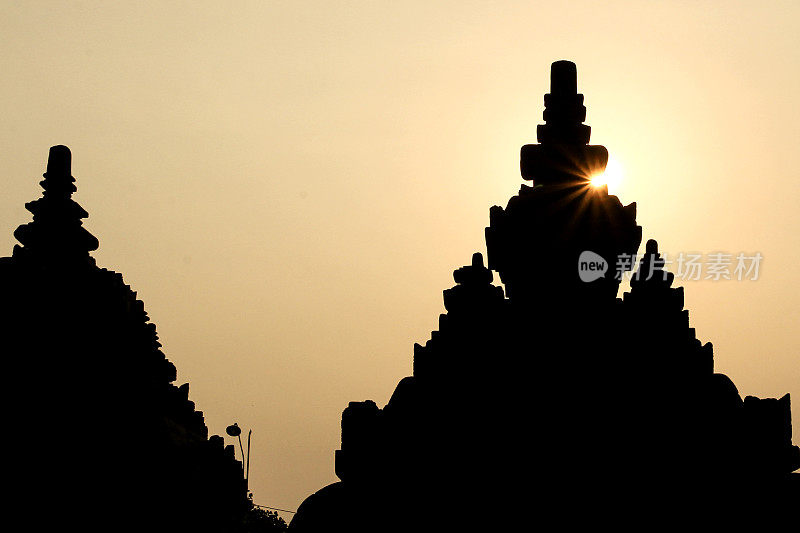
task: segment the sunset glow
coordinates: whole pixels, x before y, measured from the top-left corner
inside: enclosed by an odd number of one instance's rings
[[[618,190],[621,184],[623,175],[622,167],[618,161],[612,157],[610,157],[606,168],[604,172],[597,174],[591,178],[590,182],[592,186],[598,188],[607,185],[611,192]]]
[[[452,275],[477,252],[485,253],[491,206],[506,207],[522,188],[539,185],[520,176],[520,146],[538,143],[553,62],[566,59],[578,65],[577,92],[584,96],[590,145],[605,146],[611,156],[604,172],[592,175],[597,158],[577,162],[575,199],[590,206],[608,191],[626,205],[634,203],[643,243],[656,238],[676,274],[680,253],[731,253],[730,280],[677,278],[699,340],[713,343],[713,369],[730,377],[742,396],[775,397],[791,392],[794,443],[800,442],[799,282],[800,175],[796,147],[800,102],[800,2],[634,2],[372,2],[83,2],[4,2],[0,4],[1,138],[0,258],[14,254],[16,228],[33,220],[25,204],[39,198],[49,146],[64,144],[73,151],[74,200],[89,213],[82,226],[99,240],[96,265],[122,273],[154,322],[163,352],[177,369],[176,387],[186,382],[211,434],[218,434],[242,456],[238,440],[225,432],[234,421],[254,434],[248,487],[256,503],[294,511],[309,494],[338,480],[333,458],[341,443],[341,414],[351,401],[371,399],[382,409],[400,380],[412,373],[414,344],[426,345],[444,312],[442,292],[458,285]],[[738,281],[733,273],[738,252],[765,258],[757,281]],[[53,477],[41,480],[41,496],[58,503],[67,484]],[[453,367],[512,364],[489,352],[484,358],[453,361]],[[578,336],[594,316],[576,305],[569,317]],[[643,345],[637,360],[643,369],[660,368]],[[551,238],[550,226],[531,224],[530,239]],[[587,428],[587,451],[607,436]],[[488,434],[489,419],[475,418],[475,434]],[[529,240],[519,240],[519,254],[533,254]],[[102,432],[78,436],[90,446]],[[508,388],[509,402],[528,393]],[[493,285],[508,290],[495,270]],[[576,407],[576,422],[589,416]]]

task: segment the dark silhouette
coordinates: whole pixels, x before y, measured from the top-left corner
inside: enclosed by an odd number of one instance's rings
[[[334,459],[338,481],[307,497],[289,527],[297,532],[406,530],[477,531],[542,527],[546,530],[571,530],[578,526],[637,524],[645,532],[666,518],[689,517],[698,512],[716,520],[745,511],[767,517],[789,517],[800,501],[800,450],[791,443],[789,395],[779,399],[742,398],[730,379],[714,371],[712,344],[699,342],[683,308],[683,289],[672,287],[674,276],[665,270],[655,241],[648,241],[629,293],[618,299],[617,257],[636,253],[642,241],[634,204],[624,206],[604,188],[589,187],[589,176],[606,166],[608,155],[603,146],[590,146],[582,95],[577,93],[575,64],[563,60],[553,64],[551,92],[545,96],[545,124],[538,127],[538,144],[521,147],[521,172],[534,186],[523,185],[505,208],[492,206],[486,236],[489,271],[478,253],[453,275],[457,286],[444,291],[445,314],[439,316],[439,328],[424,345],[414,345],[413,375],[402,379],[383,410],[372,401],[351,402],[342,414],[342,444]],[[594,252],[610,266],[604,277],[588,282],[579,278],[579,259],[584,251]],[[491,284],[496,270],[506,289]]]
[[[76,190],[71,172],[71,153],[66,146],[51,147],[41,198],[26,205],[34,220],[14,231],[22,246],[15,246],[12,257],[0,259],[0,323],[2,327],[4,374],[3,398],[5,426],[11,430],[17,449],[3,471],[12,495],[6,494],[6,522],[31,531],[53,531],[76,527],[82,531],[253,531],[266,520],[248,498],[241,463],[235,460],[233,445],[225,446],[221,436],[209,436],[202,414],[188,398],[189,384],[175,386],[176,370],[161,351],[154,323],[150,323],[143,304],[118,273],[97,267],[89,252],[98,248],[98,241],[81,224],[88,215],[70,196]]]
[[[288,527],[285,521],[280,517],[276,511],[272,511],[254,506],[248,512],[245,516],[241,527],[236,531],[243,533],[273,533],[281,531],[286,531]]]

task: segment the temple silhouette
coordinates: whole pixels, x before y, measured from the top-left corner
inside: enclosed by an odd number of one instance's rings
[[[371,401],[351,402],[342,414],[342,445],[335,453],[336,482],[307,497],[290,525],[293,531],[458,531],[509,530],[559,521],[572,527],[675,515],[689,509],[712,513],[734,508],[783,518],[799,511],[800,493],[800,449],[791,442],[790,397],[760,399],[741,395],[730,379],[714,370],[713,345],[699,341],[684,309],[683,288],[675,287],[654,240],[646,241],[640,263],[620,266],[634,271],[630,291],[619,297],[618,257],[635,255],[643,243],[635,204],[625,206],[605,188],[589,187],[589,178],[607,166],[607,149],[591,144],[574,63],[559,61],[552,65],[550,94],[545,95],[544,124],[537,127],[538,143],[521,147],[521,175],[528,181],[505,207],[492,206],[486,234],[487,263],[479,252],[453,274],[456,285],[443,293],[446,312],[425,345],[414,344],[413,375],[402,379],[383,409]],[[51,147],[40,198],[26,204],[34,220],[18,227],[12,256],[0,258],[0,318],[6,379],[2,392],[15,460],[6,460],[7,516],[26,520],[26,529],[47,530],[76,524],[83,530],[242,531],[242,517],[253,508],[239,462],[220,436],[209,436],[202,413],[189,398],[189,384],[175,386],[176,367],[166,358],[143,304],[119,274],[97,266],[90,254],[100,243],[81,224],[89,214],[71,198],[76,190],[68,147]],[[590,282],[582,278],[578,266],[585,252],[607,269]]]
[[[715,372],[712,343],[701,343],[690,324],[682,287],[675,287],[654,239],[646,242],[640,262],[615,270],[619,257],[638,253],[643,230],[636,222],[636,204],[624,205],[604,187],[590,187],[589,178],[605,168],[609,155],[604,147],[591,145],[583,95],[577,92],[576,65],[565,60],[552,64],[550,93],[545,95],[544,123],[537,128],[538,143],[521,147],[521,177],[529,182],[504,207],[492,206],[485,234],[488,263],[479,252],[454,273],[455,286],[443,292],[446,313],[439,316],[438,329],[424,345],[414,344],[412,375],[401,380],[383,409],[370,400],[350,403],[341,416],[341,449],[335,451],[335,472],[340,480],[307,497],[289,527],[296,532],[339,531],[504,531],[558,522],[565,528],[640,520],[642,525],[691,510],[713,515],[736,509],[784,517],[800,508],[800,449],[792,444],[789,394],[777,399],[742,396],[728,376]],[[582,253],[589,251],[605,261],[608,272],[593,281],[582,281],[578,269]],[[621,271],[633,269],[630,291],[618,298]],[[492,284],[496,272],[502,285]]]
[[[176,367],[163,355],[154,324],[150,322],[143,305],[119,273],[98,267],[89,253],[99,247],[98,240],[81,225],[88,213],[70,197],[76,189],[71,172],[71,151],[65,146],[52,146],[49,153],[41,198],[26,204],[34,219],[13,232],[18,241],[11,257],[0,258],[0,321],[2,325],[4,376],[3,396],[6,422],[15,446],[14,460],[7,460],[4,470],[8,491],[5,516],[27,531],[53,531],[76,525],[80,531],[235,531],[251,507],[240,462],[235,460],[233,445],[225,446],[222,437],[209,435],[202,414],[188,397],[189,385],[175,386]]]

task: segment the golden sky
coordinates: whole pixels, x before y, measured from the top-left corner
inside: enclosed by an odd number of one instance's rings
[[[758,281],[685,281],[686,303],[700,340],[714,342],[716,370],[730,375],[742,395],[794,395],[794,443],[800,442],[800,283],[800,216],[797,206],[800,195],[800,5],[795,1],[400,2],[192,2],[3,2],[0,6],[0,171],[4,190],[0,212],[0,251],[10,256],[14,229],[32,218],[22,204],[40,196],[39,182],[51,144],[71,147],[78,202],[91,214],[85,225],[100,241],[97,264],[121,272],[143,300],[171,360],[214,434],[234,421],[254,431],[250,481],[257,503],[293,510],[310,493],[335,480],[332,454],[339,445],[340,413],[350,400],[372,399],[383,406],[401,377],[411,374],[412,344],[425,342],[443,310],[441,291],[452,286],[452,272],[481,250],[490,205],[503,205],[519,189],[519,146],[535,141],[552,60],[567,59],[577,62],[579,91],[585,94],[593,143],[606,146],[625,174],[615,191],[625,203],[636,201],[645,239],[656,238],[666,253],[759,252],[764,256]]]

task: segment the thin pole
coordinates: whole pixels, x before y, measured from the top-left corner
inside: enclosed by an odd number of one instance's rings
[[[242,454],[243,462],[243,474],[244,472],[244,467],[245,469],[244,460],[245,460],[243,447],[242,444],[241,436],[240,433],[237,437],[240,445],[240,449]]]
[[[246,484],[246,488],[248,488],[249,484],[249,463],[250,453],[251,439],[252,429],[250,429],[248,433],[248,445],[246,465],[246,474],[245,478]]]

